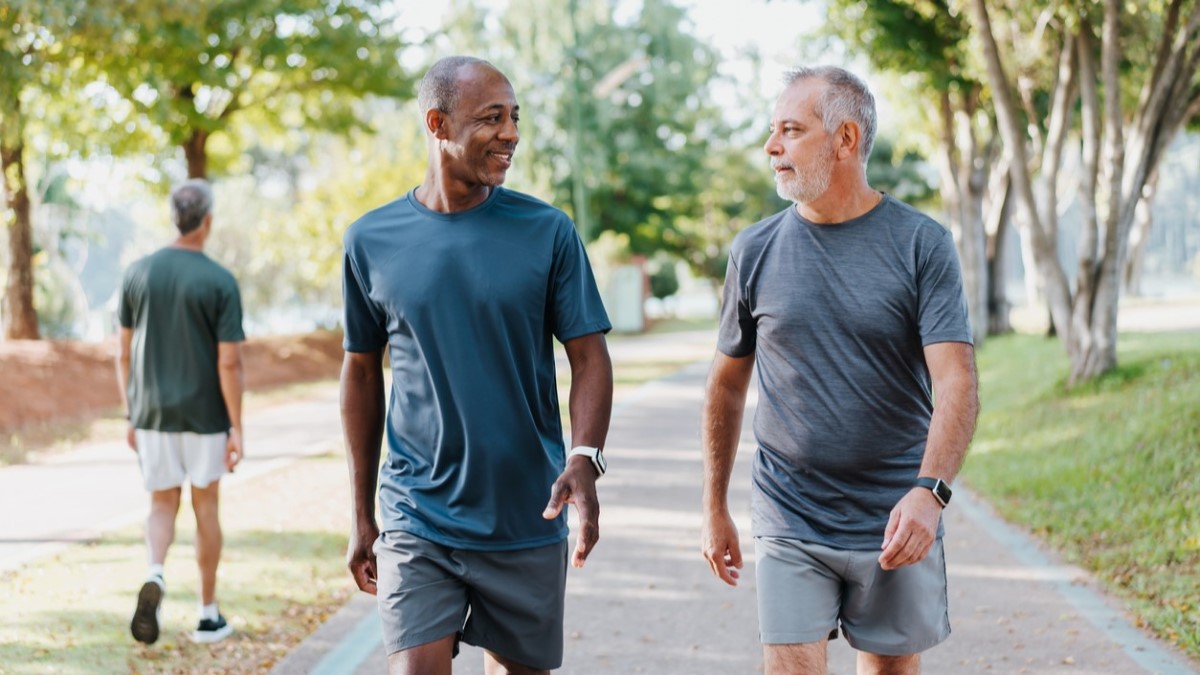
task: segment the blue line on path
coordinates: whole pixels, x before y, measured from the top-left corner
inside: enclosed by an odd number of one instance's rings
[[[349,675],[357,671],[373,650],[381,648],[382,642],[381,626],[377,610],[372,610],[331,650],[317,663],[308,675]]]
[[[1149,672],[1159,675],[1195,675],[1196,671],[1184,664],[1136,629],[1120,614],[1107,605],[1103,599],[1087,588],[1058,577],[1052,584],[1055,590],[1113,642],[1119,645],[1132,660]],[[960,504],[963,512],[1003,545],[1020,563],[1029,567],[1051,570],[1056,566],[1036,546],[1030,538],[983,508],[972,493]]]

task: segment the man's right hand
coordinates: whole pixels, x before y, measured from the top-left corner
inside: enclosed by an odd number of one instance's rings
[[[708,562],[714,575],[729,585],[736,586],[740,575],[739,571],[743,565],[737,528],[727,511],[716,514],[707,514],[703,522],[701,548],[702,553]]]
[[[377,592],[377,579],[376,558],[372,548],[380,533],[375,523],[366,523],[351,528],[347,554],[347,566],[359,589],[374,596]]]
[[[127,442],[130,448],[135,452],[137,452],[136,433],[136,429],[131,421],[127,426]]]

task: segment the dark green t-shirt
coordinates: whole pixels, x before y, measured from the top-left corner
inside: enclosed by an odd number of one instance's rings
[[[124,277],[119,304],[120,326],[133,330],[128,396],[131,420],[136,428],[171,432],[220,433],[230,429],[230,422],[220,387],[218,368],[218,343],[244,341],[241,300],[237,282],[230,272],[201,252],[178,248],[164,248],[131,264]]]

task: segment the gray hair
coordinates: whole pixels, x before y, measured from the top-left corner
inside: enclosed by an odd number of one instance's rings
[[[460,94],[457,82],[459,70],[468,65],[480,65],[495,69],[491,63],[479,58],[468,56],[450,56],[438,60],[426,73],[420,82],[418,90],[418,102],[422,115],[433,109],[446,113],[453,112]]]
[[[207,180],[197,178],[187,180],[174,188],[170,196],[173,220],[180,234],[187,234],[197,229],[212,211],[213,205],[213,194],[211,186]]]
[[[877,120],[875,100],[867,85],[858,77],[845,69],[835,66],[802,66],[787,72],[784,77],[785,84],[789,86],[800,80],[809,79],[821,79],[829,85],[818,100],[815,112],[821,119],[826,132],[833,133],[844,121],[854,121],[862,131],[858,155],[865,165],[872,151],[877,129]]]

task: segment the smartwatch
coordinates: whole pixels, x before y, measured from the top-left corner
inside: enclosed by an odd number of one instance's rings
[[[944,509],[951,500],[952,495],[952,491],[950,487],[946,482],[939,478],[927,477],[918,477],[915,484],[918,487],[929,489]]]
[[[585,446],[575,446],[567,455],[567,459],[574,456],[580,455],[588,457],[597,473],[597,477],[603,476],[606,472],[607,468],[607,463],[605,459],[601,448]]]

